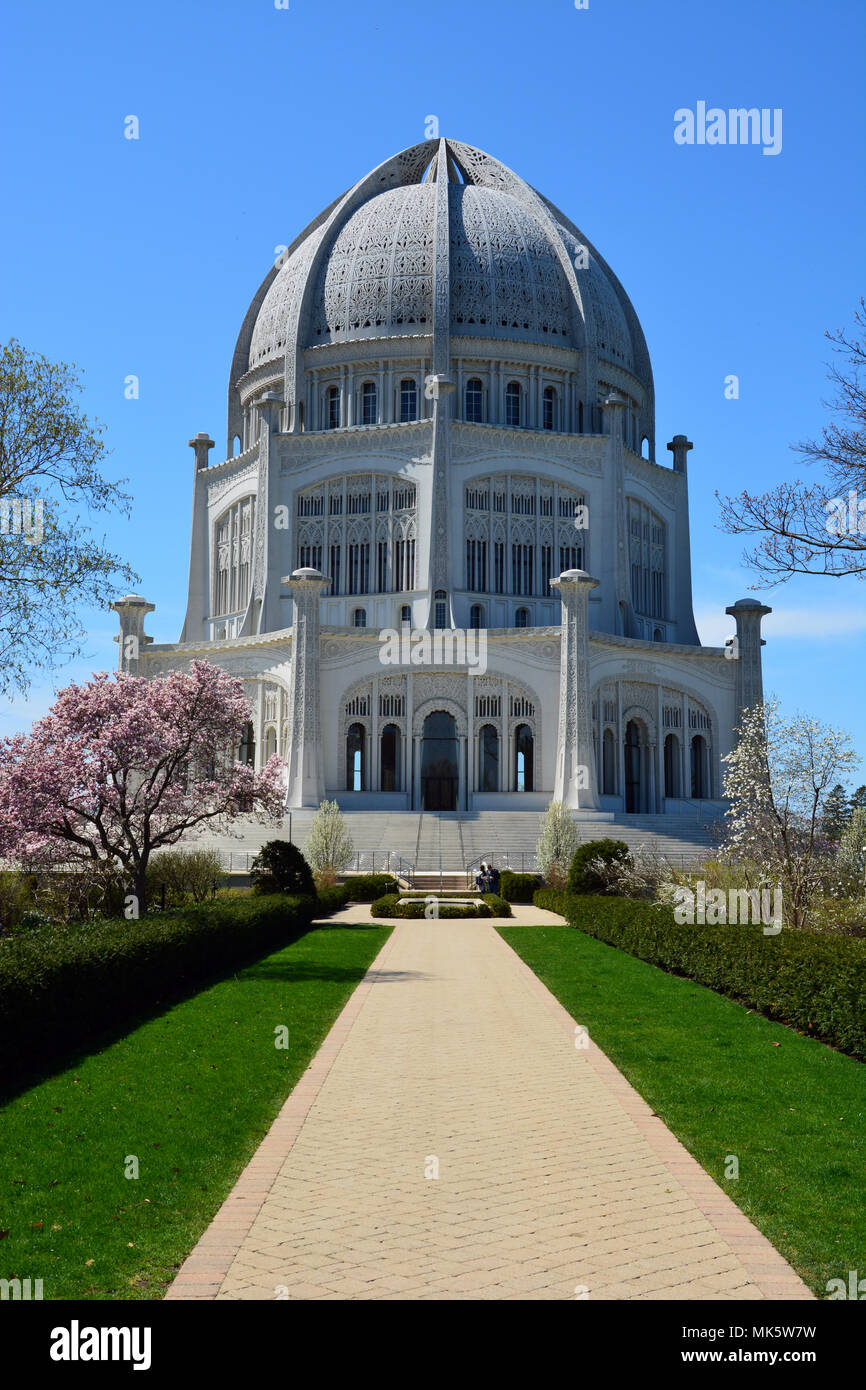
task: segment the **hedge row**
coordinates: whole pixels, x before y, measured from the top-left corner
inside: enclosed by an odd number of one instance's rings
[[[394,875],[383,873],[377,874],[360,874],[347,877],[343,886],[347,887],[350,895],[348,900],[354,902],[372,902],[385,894],[396,890],[397,881]]]
[[[759,1012],[859,1058],[866,1058],[866,940],[835,936],[824,936],[784,929],[776,936],[764,935],[761,926],[678,926],[671,907],[622,898],[584,897],[543,890],[535,895],[536,905],[563,913],[571,926],[657,966],[716,990]]]
[[[531,873],[519,873],[506,869],[501,872],[499,885],[501,897],[509,902],[524,903],[533,903],[533,894],[539,888],[542,881],[539,875]]]
[[[496,917],[508,917],[512,915],[509,904],[496,895],[484,895],[484,902],[459,905],[439,899],[438,915],[439,919],[460,919]],[[371,915],[375,918],[421,919],[425,917],[426,897],[436,895],[428,894],[401,901],[406,895],[391,894],[381,898],[371,905]]]
[[[0,1084],[7,1085],[51,1061],[70,1055],[99,1035],[126,1023],[139,1014],[158,1009],[198,985],[283,946],[305,931],[318,910],[316,899],[279,895],[228,899],[176,909],[137,920],[96,920],[64,926],[47,926],[0,939]]]

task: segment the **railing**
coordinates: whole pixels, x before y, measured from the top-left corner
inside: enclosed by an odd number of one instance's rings
[[[506,851],[499,853],[495,852],[476,857],[466,864],[466,873],[473,879],[482,860],[501,870],[509,869],[515,872],[539,873],[535,851]],[[629,846],[630,853],[639,853],[642,858],[683,870],[705,862],[713,856],[712,846],[697,847],[693,850],[681,851],[668,851],[647,849],[642,845]]]
[[[415,865],[403,856],[393,851],[355,851],[350,864],[344,873],[391,873],[408,881],[411,885],[414,881]],[[258,852],[253,851],[219,850],[224,871],[228,873],[249,873]]]

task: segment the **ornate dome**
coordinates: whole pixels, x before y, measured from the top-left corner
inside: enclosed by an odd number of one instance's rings
[[[615,275],[580,231],[542,195],[492,157],[459,142],[433,140],[411,148],[385,162],[338,199],[295,240],[282,265],[267,276],[247,315],[233,362],[232,389],[248,370],[285,363],[286,400],[291,400],[305,350],[324,344],[434,334],[434,323],[452,335],[548,344],[583,353],[588,373],[602,380],[602,362],[614,364],[642,382],[650,407],[652,376],[645,340],[632,305]],[[437,269],[441,288],[447,276],[447,297],[436,290]]]

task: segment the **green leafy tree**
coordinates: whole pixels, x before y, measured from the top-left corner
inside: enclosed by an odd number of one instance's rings
[[[866,809],[866,785],[860,785],[851,796],[848,804],[850,814],[859,809]]]
[[[338,873],[348,867],[354,853],[354,846],[346,827],[344,818],[337,802],[324,800],[320,805],[313,818],[309,836],[304,846],[304,853],[308,862],[317,873],[327,872]]]
[[[607,838],[585,843],[579,846],[571,860],[568,876],[568,892],[587,894],[601,894],[609,891],[615,886],[607,871],[608,866],[617,865],[623,867],[630,865],[631,859],[627,843]]]
[[[845,825],[850,818],[851,813],[850,802],[844,786],[837,782],[830,790],[824,800],[822,809],[821,828],[824,835],[830,840],[836,842],[840,840]]]
[[[266,843],[255,857],[251,869],[254,892],[258,894],[277,893],[287,893],[299,895],[315,895],[315,887],[310,866],[298,847],[289,841],[273,840]]]
[[[53,669],[81,654],[84,628],[75,615],[76,604],[106,605],[122,586],[131,586],[139,576],[92,535],[80,513],[128,512],[130,499],[117,482],[109,482],[99,470],[106,455],[101,428],[80,411],[76,396],[81,390],[77,369],[65,363],[52,363],[12,339],[0,351],[0,694],[28,690],[33,669]]]

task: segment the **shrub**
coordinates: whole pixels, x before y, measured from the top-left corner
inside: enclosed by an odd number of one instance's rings
[[[669,906],[622,899],[566,895],[565,914],[571,926],[673,973],[680,974],[854,1056],[866,1058],[866,944],[862,940],[784,930],[777,936],[765,936],[760,925],[678,926]]]
[[[624,864],[628,862],[630,857],[627,845],[623,842],[610,839],[603,839],[596,841],[589,841],[579,846],[572,858],[568,873],[567,890],[571,893],[595,893],[607,891],[606,875],[601,867],[595,868],[593,861],[600,860],[604,864],[617,860]]]
[[[316,916],[327,916],[337,911],[344,906],[351,900],[348,885],[339,885],[335,884],[317,889],[317,903]]]
[[[493,895],[485,895],[485,901],[476,904],[458,905],[440,899],[438,915],[438,919],[462,919],[511,915],[510,908],[507,903]],[[423,896],[401,901],[405,895],[391,894],[381,898],[371,905],[371,913],[372,917],[392,918],[421,919],[425,918],[427,905]]]
[[[166,905],[180,904],[189,896],[195,902],[203,902],[212,896],[215,884],[220,885],[223,875],[221,856],[216,850],[169,849],[156,852],[151,858],[148,868],[148,878],[147,901],[155,905],[161,899],[164,888]]]
[[[304,896],[315,894],[316,890],[311,869],[299,848],[289,841],[273,840],[266,843],[255,857],[251,869],[254,894],[287,893]]]
[[[396,880],[392,874],[379,873],[353,876],[347,879],[344,885],[349,893],[348,901],[357,902],[371,902],[394,890],[396,886]]]
[[[529,903],[533,902],[533,894],[541,885],[541,879],[539,875],[530,873],[519,873],[505,869],[500,876],[500,896],[508,902]]]
[[[533,903],[536,907],[556,913],[562,916],[566,916],[566,912],[568,900],[567,890],[543,887],[534,892]]]
[[[171,1001],[291,941],[306,930],[315,913],[315,899],[280,895],[267,898],[226,899],[159,913],[136,921],[95,919],[82,923],[44,926],[0,940],[0,1078],[5,1084],[48,1062],[53,1066],[103,1033],[132,1024],[142,1013],[159,1011]]]

